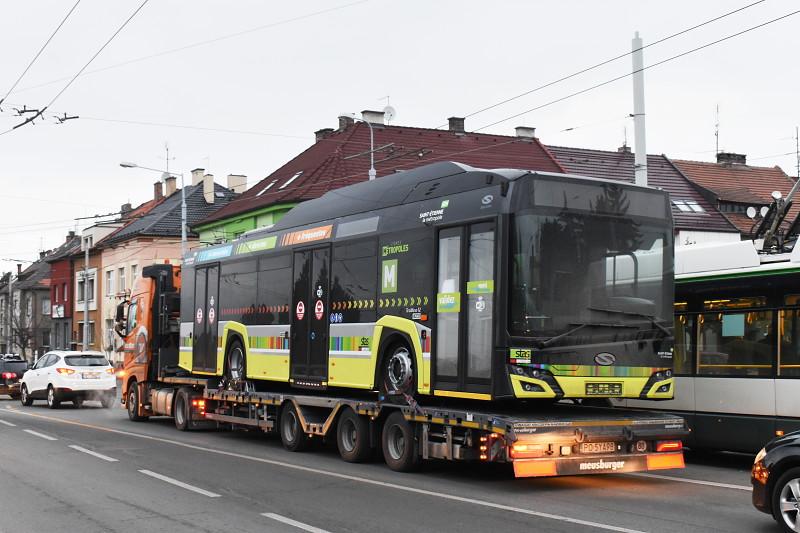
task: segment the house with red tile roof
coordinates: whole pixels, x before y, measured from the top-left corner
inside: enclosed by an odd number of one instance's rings
[[[740,237],[739,229],[717,210],[716,205],[701,194],[695,186],[663,155],[648,155],[648,185],[666,190],[670,195],[675,231],[675,245],[682,245],[709,242],[739,241]],[[569,173],[591,177],[634,182],[634,155],[627,146],[614,151],[610,151],[552,146],[546,147]]]
[[[758,210],[771,204],[773,191],[778,191],[785,197],[795,183],[795,179],[789,176],[779,167],[755,167],[747,164],[745,155],[732,153],[718,153],[716,163],[680,160],[671,160],[677,170],[697,187],[701,194],[718,208],[726,218],[739,229],[743,237],[751,237],[757,221],[750,219],[746,214],[747,208],[752,206]],[[782,226],[783,230],[787,228],[800,212],[800,202],[794,202]]]
[[[358,120],[345,116],[339,117],[339,127],[322,129],[316,132],[316,142],[248,190],[238,198],[193,226],[203,242],[220,242],[229,240],[249,230],[274,224],[297,203],[319,197],[333,189],[368,180],[370,165],[374,164],[377,177],[381,178],[397,172],[440,161],[453,161],[480,168],[511,168],[555,172],[564,172],[563,168],[535,136],[534,128],[518,127],[514,136],[465,132],[463,118],[450,117],[448,130],[387,125],[382,112],[364,111]]]

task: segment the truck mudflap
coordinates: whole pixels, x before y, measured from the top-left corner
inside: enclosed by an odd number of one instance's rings
[[[632,454],[597,456],[567,457],[526,459],[514,459],[513,464],[515,477],[542,477],[571,475],[636,472],[681,468],[685,467],[683,451],[668,453]]]

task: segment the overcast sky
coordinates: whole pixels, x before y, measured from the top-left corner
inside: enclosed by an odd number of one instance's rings
[[[628,51],[634,31],[639,31],[646,44],[756,1],[598,1],[347,0],[268,2],[261,0],[151,0],[47,112],[48,121],[0,135],[0,270],[14,268],[9,259],[32,259],[63,242],[66,231],[77,228],[74,218],[116,211],[127,201],[135,205],[150,198],[157,173],[119,168],[120,160],[161,168],[166,165],[164,144],[170,144],[170,170],[182,173],[201,166],[223,183],[227,173],[246,174],[251,186],[312,143],[314,130],[336,126],[338,114],[384,108],[387,95],[398,113],[393,125],[440,127],[449,116],[462,116]],[[767,166],[780,165],[788,174],[796,175],[794,130],[800,120],[797,93],[800,75],[792,60],[800,42],[800,14],[645,71],[648,152],[695,160],[714,160],[715,108],[719,105],[720,149],[747,154],[750,163]],[[12,106],[38,108],[48,103],[140,4],[141,0],[83,0],[1,108],[0,133],[19,123]],[[516,125],[534,126],[543,143],[613,150],[632,137],[632,81],[628,78],[480,131],[511,135]],[[0,97],[4,95],[71,7],[75,0],[6,0],[0,20]],[[799,9],[796,0],[767,0],[741,12],[645,50],[645,66]],[[631,71],[630,56],[467,119],[468,132]],[[132,124],[124,121],[156,123],[247,132],[221,132]],[[56,126],[50,117],[65,113],[82,117]]]

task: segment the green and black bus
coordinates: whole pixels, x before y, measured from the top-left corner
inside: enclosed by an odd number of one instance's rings
[[[673,249],[671,212],[666,192],[617,181],[520,170],[484,170],[444,161],[338,189],[296,206],[271,228],[245,235],[232,242],[196,250],[183,259],[179,366],[195,375],[218,376],[228,383],[260,388],[266,382],[282,382],[292,387],[378,390],[390,394],[451,397],[484,400],[506,399],[621,398],[666,399],[673,397]]]

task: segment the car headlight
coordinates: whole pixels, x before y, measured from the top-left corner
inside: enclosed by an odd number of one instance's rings
[[[763,460],[766,454],[767,453],[765,448],[762,448],[757,454],[754,459],[754,463],[758,463]]]

